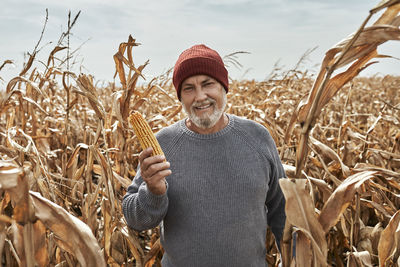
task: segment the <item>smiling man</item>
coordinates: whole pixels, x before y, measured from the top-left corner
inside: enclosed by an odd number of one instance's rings
[[[146,149],[140,153],[138,171],[123,200],[123,211],[128,225],[138,231],[149,229],[161,224],[161,241],[165,252],[162,261],[164,267],[228,266],[233,267],[266,266],[266,231],[269,224],[279,245],[283,232],[286,217],[284,211],[285,201],[277,179],[286,177],[274,142],[266,128],[259,124],[247,119],[225,113],[229,83],[227,71],[219,54],[205,45],[196,45],[182,52],[174,67],[173,82],[178,97],[188,117],[158,132],[156,136],[166,156],[151,156],[151,148]]]

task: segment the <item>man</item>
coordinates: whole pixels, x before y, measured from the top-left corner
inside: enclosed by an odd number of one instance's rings
[[[224,113],[228,88],[228,73],[221,58],[217,52],[204,45],[196,45],[182,52],[174,66],[173,83],[188,118],[163,129],[156,136],[166,156],[151,156],[151,148],[145,149],[139,156],[139,166],[137,174],[123,199],[123,211],[129,227],[139,231],[152,228],[161,224],[161,241],[165,252],[161,263],[164,267],[226,266],[233,267],[266,266],[266,228],[270,226],[279,245],[283,232],[286,217],[284,212],[285,200],[277,180],[285,175],[274,142],[266,128],[255,122],[229,114]]]

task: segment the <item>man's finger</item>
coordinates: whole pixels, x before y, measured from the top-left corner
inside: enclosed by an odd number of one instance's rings
[[[169,169],[164,170],[160,171],[154,175],[154,179],[156,180],[161,179],[163,179],[172,174],[172,171]]]
[[[149,176],[153,176],[156,173],[160,171],[168,169],[170,167],[170,163],[169,162],[165,162],[161,161],[163,162],[156,162],[148,166],[147,170],[146,170]],[[152,159],[154,158],[149,158],[149,160]]]
[[[162,161],[158,161],[148,165],[149,164],[144,163],[141,170],[142,172],[142,177],[150,178],[159,172],[165,170],[169,169],[171,163]],[[154,160],[155,157],[151,157],[147,159],[145,159],[145,163],[148,160]]]
[[[144,149],[139,155],[139,161],[141,162],[146,158],[150,157],[152,155],[153,149],[151,147]]]
[[[140,163],[142,167],[142,169],[146,170],[154,164],[161,163],[165,161],[165,156],[163,155],[157,155],[155,156],[151,156],[146,158],[141,162]]]

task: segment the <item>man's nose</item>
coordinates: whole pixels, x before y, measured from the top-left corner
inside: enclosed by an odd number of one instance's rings
[[[207,99],[207,96],[203,89],[201,87],[197,87],[196,90],[195,101],[203,101]]]

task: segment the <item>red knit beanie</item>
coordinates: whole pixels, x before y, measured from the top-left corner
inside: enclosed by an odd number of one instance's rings
[[[207,75],[215,79],[222,84],[227,93],[229,84],[228,77],[228,72],[225,67],[223,61],[218,52],[202,44],[199,45],[195,45],[181,53],[174,67],[173,76],[173,83],[178,95],[178,99],[180,99],[181,85],[184,80],[194,75],[198,75],[202,74]]]

